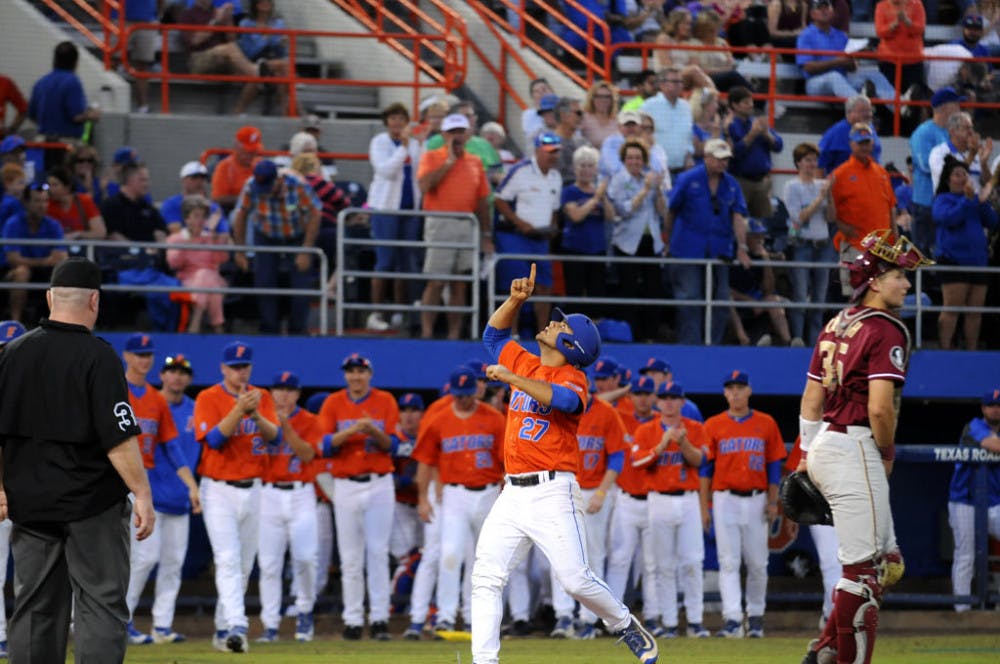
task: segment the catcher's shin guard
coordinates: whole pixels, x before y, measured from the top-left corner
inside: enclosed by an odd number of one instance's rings
[[[838,582],[834,609],[837,634],[837,664],[870,664],[875,643],[878,621],[878,612],[882,594],[873,560],[862,563],[844,566],[844,577]]]

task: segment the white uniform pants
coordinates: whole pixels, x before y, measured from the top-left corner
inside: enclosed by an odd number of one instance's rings
[[[702,624],[703,620],[703,570],[704,548],[698,492],[689,491],[679,496],[663,495],[654,491],[648,495],[649,530],[653,541],[656,580],[655,587],[662,590],[660,601],[662,623],[670,628],[678,625],[677,589],[679,583],[684,595],[685,610],[688,623]]]
[[[12,521],[8,518],[0,523],[0,569],[3,569],[0,573],[0,641],[7,641],[7,624],[5,600],[3,595],[7,572],[8,564],[8,560],[10,553],[10,537],[12,526]]]
[[[394,505],[392,530],[390,536],[389,553],[398,561],[403,561],[412,550],[420,546],[422,538],[421,520],[418,515],[416,506],[396,501]]]
[[[215,627],[218,632],[238,627],[249,627],[244,598],[249,577],[252,570],[259,540],[260,508],[260,480],[254,480],[254,485],[246,489],[229,485],[224,482],[202,477],[200,489],[205,525],[213,553],[216,586],[218,595],[215,614]]]
[[[764,615],[766,600],[768,549],[768,525],[766,513],[767,493],[763,492],[752,496],[740,496],[724,491],[715,491],[713,495],[713,514],[719,565],[719,587],[722,604],[723,620],[742,622],[743,617],[740,575],[741,560],[745,563],[747,571],[746,590],[746,611],[748,616],[757,617]]]
[[[294,589],[296,593],[296,608],[301,615],[313,612],[316,592],[317,546],[316,495],[312,483],[295,482],[295,488],[281,489],[267,483],[262,487],[258,563],[260,569],[259,590],[261,605],[261,621],[265,629],[278,629],[281,617],[282,573],[286,548],[290,550]]]
[[[958,595],[971,595],[971,584],[974,574],[975,552],[975,509],[973,505],[955,502],[948,502],[949,522],[952,529],[955,543],[952,571],[953,594]],[[988,508],[988,532],[993,537],[1000,538],[1000,505]],[[970,610],[969,604],[956,604],[954,608],[958,611]]]
[[[470,491],[467,487],[448,484],[444,486],[441,507],[442,522],[441,527],[441,549],[437,588],[438,621],[456,622],[460,590],[463,585],[461,572],[464,562],[471,569],[472,558],[467,557],[469,553],[474,551],[483,524],[499,494],[499,486],[488,487],[479,491]]]
[[[628,608],[614,597],[606,584],[595,575],[588,565],[580,490],[572,472],[558,472],[550,481],[546,472],[537,474],[546,481],[534,486],[506,486],[484,523],[477,547],[473,576],[472,607],[472,644],[473,660],[479,664],[497,664],[500,645],[499,630],[503,612],[502,592],[510,571],[526,554],[532,541],[547,558],[558,580],[572,596],[602,619],[612,632],[624,629],[630,618]]]
[[[360,482],[342,478],[334,478],[334,507],[337,541],[340,560],[344,609],[342,617],[346,626],[362,626],[364,622],[364,607],[366,580],[369,600],[369,619],[371,623],[388,621],[390,604],[390,578],[388,554],[389,540],[392,525],[394,498],[393,478],[391,474],[380,476],[372,474],[368,481]]]
[[[622,491],[618,497],[611,518],[609,539],[611,546],[607,567],[607,582],[617,600],[623,600],[628,582],[633,560],[637,558],[641,560],[641,567],[634,576],[642,579],[641,583],[643,600],[643,617],[647,619],[657,618],[661,615],[660,604],[661,591],[656,587],[655,554],[648,516],[648,501],[638,499]]]
[[[190,519],[188,514],[179,515],[162,513],[157,511],[154,532],[142,542],[135,539],[136,528],[133,520],[131,526],[130,576],[126,599],[130,617],[133,615],[149,575],[158,563],[155,585],[155,596],[152,613],[154,627],[171,628],[174,616],[176,601],[181,584],[181,574],[188,544]]]
[[[332,558],[334,539],[334,528],[331,503],[317,500],[316,505],[317,543],[317,570],[315,592],[316,597],[327,587],[330,566],[332,562]]]
[[[601,578],[605,578],[607,555],[608,532],[611,517],[614,507],[616,491],[613,487],[603,501],[601,509],[595,513],[584,512],[588,558],[592,570]],[[553,607],[557,618],[572,616],[575,603],[562,586],[553,577],[552,582]],[[596,622],[596,616],[586,608],[581,606],[579,617],[582,622],[589,624]],[[598,488],[580,489],[584,507],[588,505]]]
[[[819,565],[822,577],[824,597],[822,613],[827,619],[831,614],[833,602],[833,593],[836,585],[842,575],[842,567],[837,556],[838,545],[836,531],[832,526],[818,525],[809,526],[811,536],[817,550]]]
[[[415,573],[410,602],[411,623],[423,624],[427,619],[433,594],[438,580],[439,564],[441,553],[441,527],[442,519],[441,504],[437,499],[437,485],[434,481],[428,485],[428,495],[433,513],[430,523],[423,523],[423,543],[420,562]]]
[[[858,426],[847,427],[847,433],[831,432],[825,426],[810,445],[807,467],[809,476],[830,504],[839,545],[838,557],[843,566],[870,560],[897,548],[889,499],[889,487],[882,460],[869,428]]]

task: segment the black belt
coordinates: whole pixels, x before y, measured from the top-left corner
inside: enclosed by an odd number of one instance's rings
[[[535,486],[539,485],[542,481],[537,473],[530,475],[521,477],[515,476],[508,476],[507,480],[511,485],[521,487]],[[548,470],[548,480],[553,480],[556,474],[555,470]]]
[[[749,497],[760,494],[764,493],[766,491],[761,489],[742,490],[729,489],[725,491],[733,495],[744,497]]]
[[[271,482],[266,484],[273,488],[281,490],[292,490],[297,488],[301,485],[297,482],[292,481],[290,482]]]
[[[368,482],[375,478],[379,478],[384,477],[387,473],[378,474],[371,473],[365,474],[351,476],[344,478],[350,481],[362,483]]]
[[[636,500],[642,501],[646,501],[647,499],[647,495],[645,494],[633,494],[626,492],[625,491],[626,495],[627,495]]]
[[[658,491],[659,495],[674,496],[681,496],[687,493],[687,490],[677,490],[675,491]]]
[[[245,480],[223,480],[227,485],[242,489],[254,487],[255,479],[247,479]]]
[[[479,492],[484,490],[490,487],[494,487],[496,484],[489,484],[478,486],[469,486],[459,483],[447,483],[448,486],[459,487],[463,488],[469,491]]]

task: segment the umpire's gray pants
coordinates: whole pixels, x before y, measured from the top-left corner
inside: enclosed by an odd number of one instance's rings
[[[65,661],[72,600],[75,604],[74,652],[76,664],[106,664],[123,662],[127,643],[126,625],[129,618],[125,599],[129,576],[129,523],[131,504],[126,498],[100,514],[76,522],[23,526],[15,523],[11,535],[11,549],[14,560],[14,581],[15,603],[9,631],[10,664],[47,664]]]

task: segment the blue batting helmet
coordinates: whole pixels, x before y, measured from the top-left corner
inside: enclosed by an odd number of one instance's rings
[[[552,321],[567,322],[573,333],[558,333],[555,348],[563,354],[568,363],[579,368],[587,367],[594,362],[601,352],[601,338],[596,326],[590,318],[582,314],[564,314],[560,308],[554,307],[552,311]]]

